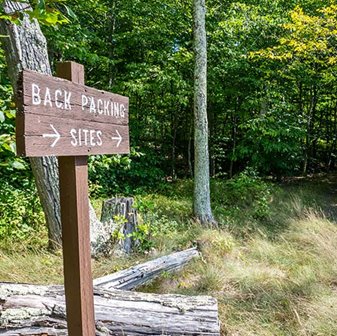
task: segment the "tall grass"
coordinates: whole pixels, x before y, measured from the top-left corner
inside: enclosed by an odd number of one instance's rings
[[[199,247],[202,257],[191,264],[178,274],[166,275],[141,290],[165,293],[181,293],[189,295],[208,294],[217,297],[223,335],[239,336],[330,336],[337,335],[337,226],[335,221],[334,198],[329,189],[336,184],[312,181],[278,186],[274,186],[253,177],[242,176],[229,184],[217,181],[213,185],[213,207],[219,221],[219,229],[203,228],[191,220],[191,181],[185,181],[174,186],[165,193],[142,196],[138,204],[142,205],[141,221],[149,223],[152,228],[151,238],[154,248],[145,255],[137,255],[127,258],[115,257],[94,262],[94,275],[99,276],[124,268],[150,257],[195,245]],[[52,255],[45,251],[32,252],[28,251],[24,255],[0,251],[0,280],[5,281],[48,283],[62,283],[62,263],[60,255]]]
[[[223,335],[268,335],[272,336],[279,335],[337,335],[337,226],[331,217],[327,218],[322,209],[327,206],[325,196],[321,189],[312,184],[295,187],[288,186],[275,189],[271,194],[270,206],[266,217],[258,218],[250,215],[255,211],[246,204],[240,216],[230,216],[230,225],[223,224],[220,230],[200,230],[196,234],[195,239],[202,252],[202,258],[179,274],[159,281],[146,289],[152,291],[192,294],[209,294],[218,298]],[[226,205],[222,211],[227,212]]]

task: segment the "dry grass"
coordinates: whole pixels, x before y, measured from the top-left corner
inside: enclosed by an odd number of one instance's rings
[[[203,257],[192,263],[178,274],[166,275],[151,285],[141,289],[145,291],[180,293],[191,295],[204,294],[214,295],[218,300],[223,335],[234,336],[332,336],[337,334],[337,226],[333,218],[327,219],[318,206],[308,205],[306,198],[310,199],[312,191],[307,192],[291,193],[286,191],[280,199],[275,199],[275,206],[271,217],[264,222],[252,222],[251,218],[248,222],[237,223],[243,228],[237,230],[230,227],[219,230],[203,229],[195,225],[183,223],[190,232],[181,234],[178,229],[158,238],[157,253],[185,247],[193,240],[200,248]],[[11,281],[41,283],[62,283],[62,257],[44,252],[28,252],[24,255],[0,253],[0,281]],[[153,256],[136,256],[127,259],[113,257],[93,262],[93,268],[95,277],[119,270]],[[169,226],[169,215],[167,214],[162,225]],[[267,231],[275,224],[277,231]],[[174,206],[165,213],[175,210]],[[178,219],[175,213],[174,218],[176,224]]]
[[[287,212],[281,212],[278,221],[284,221],[286,214],[288,220],[282,233],[271,238],[260,229],[243,238],[225,230],[204,230],[198,234],[197,240],[203,255],[202,259],[187,268],[180,274],[158,281],[146,290],[161,292],[173,292],[189,294],[209,294],[218,298],[223,335],[255,336],[296,335],[315,336],[322,335],[337,335],[337,230],[337,225],[327,219],[321,211],[315,211],[305,206],[299,197],[293,196],[286,202]]]
[[[0,281],[7,282],[29,283],[44,284],[61,284],[63,281],[63,273],[62,258],[61,254],[52,254],[45,251],[41,252],[42,251],[36,252],[28,251],[24,253],[2,253],[0,250]]]

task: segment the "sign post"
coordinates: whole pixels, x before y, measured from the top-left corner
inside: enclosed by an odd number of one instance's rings
[[[63,250],[64,278],[68,331],[69,335],[91,336],[95,335],[95,328],[92,275],[91,268],[90,233],[88,186],[88,175],[87,156],[66,156],[58,158],[59,166],[60,203],[61,209],[62,234]],[[78,84],[84,84],[84,66],[69,62],[58,64],[57,71],[58,76]]]
[[[95,330],[93,290],[91,267],[89,210],[88,185],[88,174],[87,155],[93,154],[129,153],[128,115],[128,98],[118,95],[94,89],[84,86],[84,66],[72,62],[66,62],[58,65],[57,74],[61,79],[48,76],[27,70],[22,71],[21,87],[18,96],[18,111],[16,123],[17,154],[27,157],[53,155],[58,156],[59,168],[61,214],[63,247],[64,275],[68,332],[69,336],[95,336]]]

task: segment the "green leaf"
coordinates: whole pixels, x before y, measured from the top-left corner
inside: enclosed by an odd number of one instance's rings
[[[15,154],[16,154],[16,144],[17,143],[14,142],[10,143],[10,147],[12,152]]]
[[[12,163],[12,167],[19,170],[24,170],[26,169],[25,165],[21,162],[17,161],[15,161]]]
[[[45,1],[43,0],[38,0],[37,5],[38,8],[43,10],[47,7],[45,5]]]
[[[58,18],[58,14],[54,13],[48,13],[45,18],[45,20],[48,24],[55,25],[57,24],[59,20]]]
[[[3,112],[1,110],[0,113],[0,122],[4,122],[5,120],[5,116]]]
[[[66,5],[64,5],[65,8],[69,17],[74,18],[72,19],[77,20],[77,16],[76,15],[72,10],[71,8]]]

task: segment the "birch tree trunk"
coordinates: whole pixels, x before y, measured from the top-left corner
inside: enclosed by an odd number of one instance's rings
[[[46,74],[51,75],[51,70],[48,57],[46,40],[37,21],[29,19],[28,15],[24,14],[21,25],[16,25],[10,22],[4,20],[0,20],[0,28],[1,34],[7,36],[2,39],[2,44],[5,51],[8,67],[9,74],[15,93],[17,84],[19,72],[23,69],[29,69]],[[56,248],[61,246],[61,231],[60,208],[58,182],[58,169],[56,157],[43,157],[41,158],[30,158],[31,165],[35,179],[41,203],[44,211],[49,234],[50,247]],[[16,2],[5,0],[2,4],[6,14],[12,14],[19,11],[22,12],[30,8],[27,3]]]
[[[194,0],[194,42],[195,60],[194,83],[194,149],[195,153],[194,172],[194,217],[203,224],[215,224],[211,209],[210,200],[209,154],[208,145],[208,130],[207,107],[207,48],[205,22],[205,0]]]

